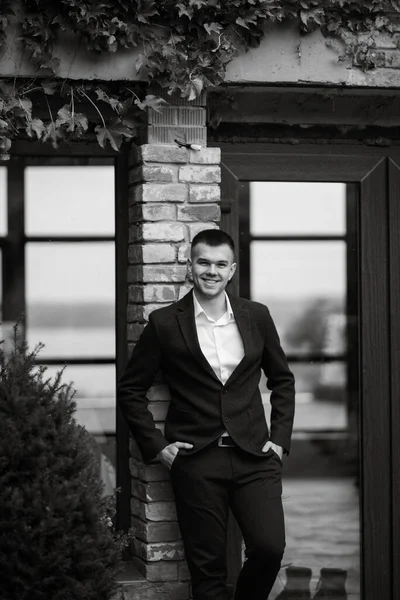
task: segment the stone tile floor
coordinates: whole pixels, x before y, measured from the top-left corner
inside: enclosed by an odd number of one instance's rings
[[[335,567],[347,570],[346,588],[349,600],[360,600],[360,537],[359,514],[359,494],[353,478],[349,477],[296,479],[292,477],[283,479],[283,500],[285,513],[287,545],[282,564],[282,569],[268,600],[274,600],[285,585],[285,566],[290,565],[308,567],[312,569],[311,590],[311,597],[314,596],[321,567]]]

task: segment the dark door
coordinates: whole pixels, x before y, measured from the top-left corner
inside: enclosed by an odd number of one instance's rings
[[[285,586],[307,587],[313,595],[317,589],[343,589],[352,600],[374,600],[378,598],[399,598],[398,584],[393,576],[394,555],[399,533],[397,496],[392,496],[394,461],[398,461],[399,379],[394,362],[399,355],[399,326],[395,304],[399,299],[398,269],[399,256],[396,232],[399,225],[399,161],[371,153],[346,155],[340,148],[317,154],[313,148],[292,152],[294,148],[240,144],[240,153],[235,145],[222,145],[223,177],[221,226],[233,235],[239,250],[240,273],[234,291],[268,305],[275,320],[297,382],[297,408],[292,453],[285,463],[283,496],[287,531],[287,547],[280,575],[270,598],[275,598]],[[239,568],[240,536],[232,525],[229,551],[232,581]],[[263,380],[261,384],[268,420],[268,398]]]

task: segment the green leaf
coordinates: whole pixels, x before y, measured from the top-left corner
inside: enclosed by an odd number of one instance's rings
[[[183,16],[187,16],[190,21],[193,17],[194,11],[193,13],[193,8],[189,7],[187,7],[181,3],[177,3],[176,7],[178,8],[180,18]]]
[[[105,148],[107,141],[116,152],[120,149],[124,137],[127,139],[131,139],[134,135],[131,129],[126,126],[121,120],[112,122],[108,126],[104,127],[103,125],[97,125],[95,129],[99,145],[103,148]]]
[[[72,112],[69,105],[64,105],[57,113],[56,126],[61,127],[65,126],[67,132],[73,132],[82,133],[88,129],[88,121],[87,116],[81,113]]]
[[[204,82],[203,78],[197,77],[192,79],[191,79],[189,83],[185,94],[188,100],[191,101],[195,99],[200,95],[202,91],[204,86]]]
[[[154,95],[146,95],[143,101],[141,101],[138,99],[135,100],[135,104],[142,110],[146,110],[148,107],[160,113],[162,109],[167,104],[167,101]]]
[[[59,148],[58,147],[58,143],[64,136],[62,130],[57,127],[54,121],[51,122],[46,125],[45,130],[43,137],[42,136],[43,141],[50,141],[55,149]]]
[[[41,119],[37,118],[30,120],[27,123],[25,130],[29,137],[33,138],[35,134],[37,138],[37,139],[41,139],[46,130],[46,129],[45,125]]]
[[[213,31],[214,32],[218,34],[223,28],[223,27],[221,24],[214,22],[211,23],[206,23],[203,25],[208,34],[211,35]]]
[[[120,102],[118,98],[115,98],[110,96],[104,92],[101,88],[97,88],[95,91],[98,99],[108,104],[115,110],[119,109],[120,105]]]

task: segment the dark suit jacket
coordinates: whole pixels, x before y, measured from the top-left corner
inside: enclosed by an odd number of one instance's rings
[[[125,372],[118,385],[117,400],[146,461],[153,459],[169,442],[180,441],[192,443],[195,447],[187,453],[195,452],[217,438],[225,429],[243,450],[256,455],[262,455],[262,446],[270,439],[289,452],[294,412],[294,378],[289,368],[274,324],[267,307],[262,304],[228,295],[244,345],[244,356],[224,386],[218,378],[201,351],[197,336],[193,303],[193,292],[189,292],[183,299],[171,305],[152,312],[149,321],[133,351]],[[155,426],[153,418],[148,408],[147,393],[160,369],[170,390],[171,400],[165,424],[165,437]],[[259,386],[261,369],[265,371],[272,404],[270,436],[265,419]]]

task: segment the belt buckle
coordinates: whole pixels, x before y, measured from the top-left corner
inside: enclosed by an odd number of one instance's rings
[[[224,444],[223,441],[229,439],[227,436],[220,436],[218,439],[218,447],[234,447],[234,444],[227,442],[229,443]]]

